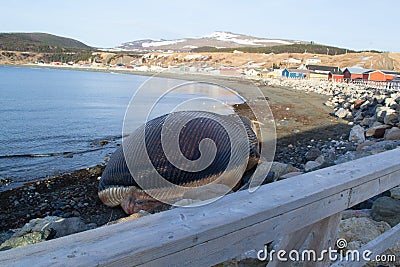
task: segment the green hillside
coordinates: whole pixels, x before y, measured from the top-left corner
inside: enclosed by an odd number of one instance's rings
[[[355,52],[355,51],[343,48],[341,48],[316,44],[293,44],[291,45],[282,45],[266,47],[250,47],[228,48],[202,47],[191,50],[194,52],[232,52],[236,50],[249,53],[268,53],[266,54],[272,53],[276,54],[287,53],[304,53],[304,52],[316,54],[325,54],[329,53],[329,55],[337,55],[344,54],[347,52]]]
[[[62,37],[50,34],[44,33],[0,33],[0,50],[14,51],[31,52],[57,53],[64,52],[76,52],[86,50],[92,50],[92,47],[88,46],[82,42],[69,38]]]

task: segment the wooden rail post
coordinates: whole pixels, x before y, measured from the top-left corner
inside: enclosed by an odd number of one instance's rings
[[[311,232],[310,241],[308,249],[312,250],[318,253],[330,247],[334,247],[335,242],[337,238],[337,233],[341,217],[341,213],[337,213],[322,220],[314,225]],[[324,260],[317,262],[307,262],[304,266],[317,267],[322,266],[320,267],[330,266],[330,261],[326,254]]]
[[[337,213],[316,223],[305,227],[286,236],[272,248],[276,251],[283,250],[287,252],[294,250],[301,252],[301,250],[306,248],[317,252],[333,247],[337,237],[337,232],[341,216],[341,213]],[[304,262],[303,266],[306,267],[310,266],[311,267],[319,266],[323,267],[331,265],[326,255],[323,261],[315,262]],[[278,267],[291,266],[292,262],[282,262],[275,260],[268,263],[267,267]],[[307,247],[304,246],[306,242]]]

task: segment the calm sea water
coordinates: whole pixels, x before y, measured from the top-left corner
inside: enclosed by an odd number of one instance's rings
[[[116,149],[117,145],[121,143],[122,129],[125,112],[132,97],[138,89],[148,78],[140,76],[109,73],[11,67],[0,67],[0,179],[10,179],[12,184],[0,186],[0,191],[6,190],[22,184],[26,182],[99,164]],[[146,94],[139,94],[140,99],[134,99],[136,114],[129,114],[130,123],[133,129],[142,123],[146,108],[157,100],[158,96],[165,91],[164,85],[179,84],[183,81],[159,78],[152,85],[145,88]],[[209,92],[203,92],[192,85],[186,89],[173,92],[162,99],[159,103],[161,108],[152,113],[153,118],[188,100],[198,97],[209,97]],[[221,97],[228,103],[242,102],[235,94],[225,94]],[[100,143],[104,140],[108,140],[106,145]]]

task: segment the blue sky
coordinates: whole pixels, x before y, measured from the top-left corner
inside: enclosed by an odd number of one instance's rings
[[[280,38],[302,40],[360,50],[368,50],[373,49],[400,52],[400,36],[399,32],[400,18],[400,1],[394,0],[362,0],[306,0],[244,1],[208,0],[190,1],[175,0],[161,1],[150,0],[140,1],[100,0],[30,1],[13,0],[0,2],[0,32],[45,32],[75,38],[90,45],[100,47],[114,47],[124,42],[140,39],[171,39],[205,35],[218,30],[247,34],[259,37]]]

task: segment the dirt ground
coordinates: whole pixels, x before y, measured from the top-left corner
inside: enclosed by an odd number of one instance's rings
[[[343,135],[348,135],[350,127],[348,126],[346,121],[338,119],[330,114],[334,111],[323,104],[329,98],[315,93],[306,93],[292,89],[282,88],[261,87],[260,89],[267,98],[276,123],[277,135],[278,140],[297,140],[300,132],[308,134],[310,139],[319,140],[317,139],[338,138]]]

